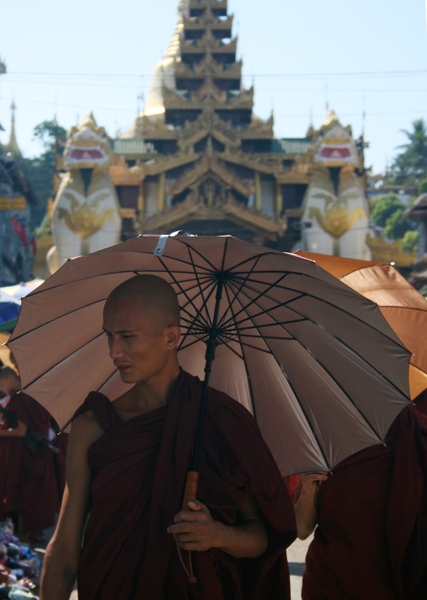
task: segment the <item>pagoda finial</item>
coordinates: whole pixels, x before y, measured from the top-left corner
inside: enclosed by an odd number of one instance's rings
[[[328,128],[335,125],[339,124],[339,120],[335,112],[332,108],[329,108],[329,111],[323,124],[322,123],[322,128]]]
[[[11,124],[10,137],[9,142],[7,146],[7,150],[11,152],[20,152],[20,150],[17,142],[15,128],[15,114],[16,106],[13,100],[12,103],[10,107],[11,111]]]

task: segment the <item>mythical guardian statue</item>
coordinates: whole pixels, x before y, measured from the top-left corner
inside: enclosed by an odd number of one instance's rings
[[[98,127],[92,113],[89,113],[82,123],[68,132],[64,155],[64,164],[68,171],[59,187],[53,207],[52,230],[55,245],[51,249],[47,256],[47,262],[50,273],[54,272],[70,257],[87,254],[115,244],[120,241],[121,225],[118,197],[107,170],[111,160],[111,152],[107,135],[103,127]]]
[[[355,172],[360,162],[350,128],[343,128],[332,109],[318,134],[313,140],[314,164],[314,174],[303,201],[303,216],[301,221],[302,233],[302,244],[305,250],[322,254],[369,260],[371,256],[366,241],[369,225],[369,210],[364,191]]]

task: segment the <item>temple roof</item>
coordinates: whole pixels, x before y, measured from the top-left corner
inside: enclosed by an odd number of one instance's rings
[[[311,146],[312,140],[311,138],[282,138],[273,140],[272,149],[273,152],[283,152],[286,154],[290,154],[294,155],[299,154],[305,154],[309,151]]]
[[[427,194],[423,192],[416,200],[411,207],[408,208],[405,213],[405,219],[416,219],[427,220]]]
[[[153,152],[149,145],[141,138],[134,138],[126,139],[120,138],[118,139],[111,140],[111,144],[113,152],[118,155],[139,155]]]

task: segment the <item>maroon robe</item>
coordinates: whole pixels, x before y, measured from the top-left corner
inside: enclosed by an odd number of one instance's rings
[[[328,480],[321,484],[319,499],[318,526],[307,554],[302,593],[303,600],[425,600],[427,595],[427,422],[424,416],[419,416],[414,406],[408,406],[395,420],[387,436],[386,445],[377,445],[356,454],[337,466]]]
[[[248,494],[253,494],[264,517],[270,545],[266,553],[257,559],[234,559],[221,551],[193,552],[192,557],[197,584],[191,585],[179,560],[175,542],[166,530],[181,507],[186,473],[189,467],[202,387],[200,380],[182,371],[168,405],[122,423],[113,406],[104,395],[91,393],[79,413],[90,407],[106,432],[88,450],[88,460],[93,475],[91,512],[87,526],[78,572],[79,600],[222,600],[262,599],[283,600],[290,598],[288,568],[285,548],[295,539],[295,524],[293,508],[277,467],[253,419],[246,409],[223,393],[209,389],[198,463],[200,475],[198,499],[207,505],[214,519],[230,525],[236,524],[238,511]],[[184,560],[188,562],[188,553],[183,551]]]
[[[24,520],[23,525],[24,533],[33,532],[48,528],[54,525],[56,513],[59,507],[58,493],[56,485],[53,453],[48,449],[42,454],[34,453],[29,447],[24,438],[20,437],[0,438],[1,459],[0,480],[0,496],[1,500],[0,521],[7,513],[23,512]],[[19,393],[12,396],[7,406],[7,410],[14,414],[18,420],[25,424],[29,430],[35,430],[48,437],[51,416],[36,400],[24,393]]]

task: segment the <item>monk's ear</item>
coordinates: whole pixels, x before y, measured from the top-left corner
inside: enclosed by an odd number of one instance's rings
[[[170,350],[177,348],[178,345],[181,337],[181,331],[180,327],[172,325],[167,328],[167,345]]]

